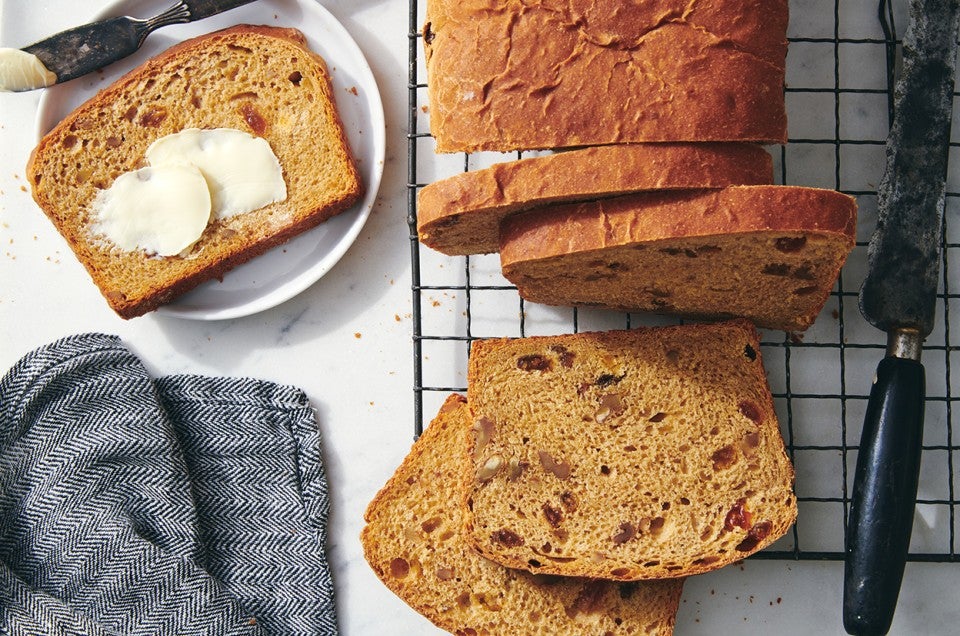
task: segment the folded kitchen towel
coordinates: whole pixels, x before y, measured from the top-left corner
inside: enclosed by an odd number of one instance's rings
[[[324,549],[329,501],[315,413],[300,389],[257,380],[184,375],[152,379],[140,361],[115,336],[84,334],[56,341],[25,356],[0,381],[0,634],[9,635],[309,635],[337,633],[333,585]]]

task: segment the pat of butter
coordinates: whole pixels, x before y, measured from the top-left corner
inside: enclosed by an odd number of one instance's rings
[[[207,181],[210,191],[214,218],[222,219],[261,208],[271,203],[285,200],[287,195],[286,186],[279,161],[266,140],[239,130],[227,128],[209,129],[192,128],[157,139],[146,151],[146,160],[152,166],[189,165],[198,168]]]
[[[0,48],[0,91],[8,92],[32,90],[56,84],[57,76],[46,68],[44,64],[34,55],[21,50],[9,48]]]
[[[103,235],[123,250],[130,251],[141,249],[148,253],[169,256],[180,254],[191,247],[201,236],[211,217],[211,197],[206,181],[198,169],[187,166],[173,166],[155,167],[150,166],[120,175],[109,188],[100,192],[93,202],[94,221],[92,227],[94,232]]]

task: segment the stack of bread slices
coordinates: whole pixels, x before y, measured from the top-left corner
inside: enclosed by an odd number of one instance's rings
[[[787,531],[797,516],[792,467],[785,451],[761,359],[756,329],[748,320],[474,342],[469,361],[467,398],[451,394],[402,464],[368,506],[362,540],[367,561],[388,588],[438,626],[456,634],[672,634],[684,577],[721,568],[768,546]]]
[[[817,318],[855,241],[856,205],[853,198],[832,190],[773,184],[772,160],[761,144],[786,142],[784,90],[787,0],[626,3],[615,1],[460,3],[453,0],[430,0],[424,29],[432,132],[438,153],[554,149],[554,154],[505,162],[426,185],[418,195],[418,234],[422,243],[450,256],[499,252],[504,275],[526,300],[552,305],[587,306],[715,319],[747,317],[761,327],[800,333]]]

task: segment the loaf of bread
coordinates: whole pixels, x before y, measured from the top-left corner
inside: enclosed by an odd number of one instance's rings
[[[308,49],[304,36],[295,29],[242,25],[182,42],[125,75],[74,111],[41,140],[30,159],[26,174],[35,200],[62,233],[111,306],[123,318],[144,314],[207,280],[221,277],[230,269],[349,208],[360,196],[361,184],[336,108],[325,61]],[[287,190],[287,199],[258,210],[211,222],[188,256],[154,257],[142,251],[123,251],[93,233],[91,207],[98,193],[109,187],[118,176],[141,166],[146,149],[155,139],[190,128],[237,128],[266,140],[279,160]]]
[[[640,194],[599,201],[542,208],[511,217],[503,223],[500,248],[503,273],[527,300],[551,305],[600,307],[625,311],[647,311],[703,318],[748,317],[761,327],[801,332],[812,324],[823,307],[855,239],[856,203],[852,197],[830,190],[789,186],[733,186],[719,190]]]
[[[471,424],[464,398],[458,395],[449,396],[435,419],[427,428],[396,472],[369,505],[361,537],[367,561],[389,589],[439,627],[455,634],[591,635],[609,633],[672,635],[683,579],[632,583],[540,576],[499,566],[477,554],[462,536],[461,480]]]
[[[625,3],[620,0],[559,3],[524,0],[465,2],[457,0],[428,0],[423,34],[430,106],[430,127],[438,152],[493,150],[499,151],[657,141],[748,141],[782,144],[786,139],[786,118],[783,92],[788,11],[787,0],[720,0]]]
[[[694,188],[716,188],[736,184],[768,184],[773,182],[772,158],[763,148],[752,144],[674,144],[632,144],[592,147],[497,164],[485,169],[467,172],[429,184],[420,191],[417,202],[418,234],[424,244],[450,256],[497,252],[499,245],[499,231],[502,220],[515,212],[552,203],[581,201],[643,191]]]
[[[468,539],[487,557],[510,567],[551,574],[625,580],[677,577],[710,571],[744,558],[770,544],[788,530],[797,515],[792,468],[784,447],[762,363],[756,330],[746,321],[524,338],[474,341],[468,364],[468,401],[474,429],[466,507]]]

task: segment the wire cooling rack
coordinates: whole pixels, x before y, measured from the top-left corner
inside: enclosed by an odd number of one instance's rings
[[[885,334],[869,326],[859,314],[856,295],[866,270],[866,245],[876,223],[876,188],[883,171],[885,141],[892,113],[892,80],[897,59],[896,26],[907,24],[905,4],[873,0],[791,0],[785,95],[790,135],[786,146],[772,148],[777,183],[832,188],[857,197],[859,211],[857,242],[820,317],[802,337],[771,331],[762,331],[762,352],[786,445],[795,467],[799,518],[791,533],[752,558],[803,560],[842,560],[846,520],[862,423],[872,377],[885,349]],[[676,322],[668,318],[580,309],[551,308],[524,302],[501,274],[497,255],[448,258],[418,244],[416,229],[416,195],[422,185],[461,172],[537,153],[437,155],[428,128],[428,97],[420,31],[424,21],[425,1],[409,0],[408,216],[412,266],[415,435],[419,433],[450,391],[466,391],[465,369],[470,344],[475,338],[563,333]],[[957,491],[960,487],[954,468],[960,458],[953,434],[954,383],[960,382],[950,371],[958,350],[950,338],[960,327],[960,294],[950,291],[960,280],[960,223],[951,222],[960,205],[960,163],[955,156],[960,125],[954,123],[944,229],[943,274],[935,329],[924,345],[923,358],[927,374],[927,400],[920,484],[909,561],[957,562]]]

